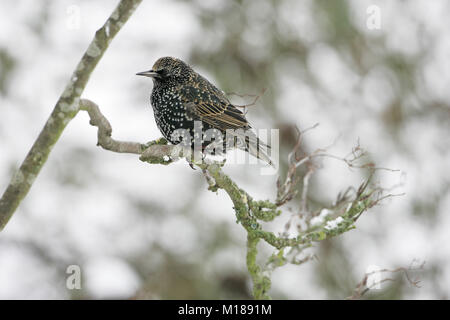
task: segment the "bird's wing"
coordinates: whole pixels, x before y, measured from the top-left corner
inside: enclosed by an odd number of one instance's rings
[[[214,128],[223,130],[232,129],[231,135],[235,137],[233,140],[236,147],[248,152],[254,156],[267,162],[272,165],[273,164],[266,151],[271,148],[266,144],[262,143],[252,130],[243,113],[230,103],[223,93],[208,82],[205,81],[202,86],[190,86],[184,85],[179,87],[177,92],[185,107],[187,116],[195,120],[200,120],[210,125]]]
[[[200,88],[184,85],[178,88],[178,93],[186,108],[187,114],[193,118],[198,119],[207,123],[216,128],[224,130],[228,129],[249,128],[250,127],[242,112],[232,105],[221,92],[217,89],[207,86]]]

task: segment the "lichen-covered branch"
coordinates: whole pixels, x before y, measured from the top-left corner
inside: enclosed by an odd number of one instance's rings
[[[271,281],[269,277],[262,272],[261,267],[257,264],[256,259],[258,252],[257,245],[260,239],[253,234],[248,232],[247,239],[247,268],[249,272],[252,279],[253,285],[253,295],[255,299],[270,299],[268,292],[271,286]]]
[[[59,98],[53,110],[44,127],[20,167],[13,176],[11,181],[0,200],[0,231],[4,228],[7,223],[20,203],[26,195],[47,159],[54,145],[58,140],[63,131],[72,118],[76,115],[79,109],[79,100],[92,72],[108,47],[111,41],[138,6],[142,0],[122,0],[118,5],[102,27],[97,31],[94,38],[78,64],[63,92]]]
[[[265,299],[270,298],[267,293],[271,285],[271,281],[268,274],[276,267],[287,263],[300,264],[310,259],[312,255],[302,259],[297,259],[297,255],[293,255],[292,259],[288,260],[283,250],[287,248],[297,249],[298,253],[311,246],[313,242],[321,241],[344,233],[354,228],[354,224],[361,214],[379,201],[376,190],[368,190],[370,178],[358,188],[355,198],[349,204],[345,210],[335,219],[331,216],[326,217],[318,224],[300,233],[295,237],[277,236],[272,232],[263,230],[259,221],[270,221],[281,214],[278,204],[267,201],[256,201],[245,191],[238,187],[236,183],[221,170],[221,165],[216,163],[196,164],[206,172],[210,190],[215,191],[222,188],[232,200],[237,220],[247,230],[247,267],[253,282],[253,294],[256,299]],[[257,250],[256,246],[261,239],[279,251],[277,255],[272,255],[266,265],[270,264],[271,268],[263,268],[256,263]]]

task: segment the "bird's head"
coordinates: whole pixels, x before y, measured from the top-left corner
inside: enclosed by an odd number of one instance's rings
[[[188,79],[193,73],[192,68],[187,64],[181,60],[176,58],[170,57],[162,57],[157,60],[154,64],[151,70],[137,73],[137,75],[151,77],[154,81],[158,83],[171,82],[182,82]]]

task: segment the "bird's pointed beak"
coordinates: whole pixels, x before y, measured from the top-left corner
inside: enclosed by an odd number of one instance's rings
[[[150,71],[147,71],[136,73],[136,75],[144,76],[153,78],[157,78],[161,76],[156,72],[152,70],[148,70]]]

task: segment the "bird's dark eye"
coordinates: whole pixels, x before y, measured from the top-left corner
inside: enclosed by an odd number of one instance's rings
[[[167,73],[165,69],[160,69],[156,71],[159,75],[163,77],[167,75]]]

